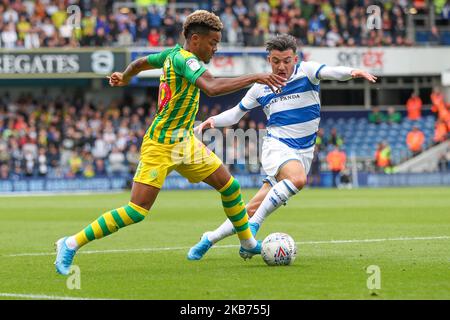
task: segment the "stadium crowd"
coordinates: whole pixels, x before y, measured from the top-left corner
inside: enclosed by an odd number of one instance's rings
[[[24,95],[15,100],[6,95],[0,99],[0,179],[16,179],[24,177],[71,178],[77,177],[112,176],[133,174],[139,161],[139,153],[142,139],[156,112],[156,101],[152,100],[144,105],[131,107],[122,101],[108,105],[101,103],[95,105],[74,99],[39,97]],[[230,160],[230,169],[234,172],[259,172],[259,162],[254,166],[247,166],[246,157],[257,148],[256,144],[247,142],[244,148],[236,141],[233,145],[222,144],[228,148],[234,148],[233,152],[223,152],[235,158]],[[216,105],[211,108],[203,104],[196,119],[203,120],[221,111],[221,105]],[[246,117],[235,126],[244,130],[250,128],[264,128],[264,124]]]
[[[44,94],[36,97],[26,93],[14,100],[7,93],[0,98],[0,179],[16,179],[27,177],[63,178],[128,175],[133,174],[139,161],[139,152],[142,138],[156,113],[157,101],[150,99],[144,105],[139,105],[128,99],[106,103],[88,103],[78,98],[69,99],[65,97],[52,98]],[[316,155],[311,168],[312,179],[319,179],[320,171],[326,169],[339,172],[346,170],[345,140],[335,128],[326,131],[321,127],[317,135]],[[206,144],[223,151],[222,156],[232,173],[260,173],[260,163],[248,161],[258,152],[258,142],[247,138],[245,144],[227,138],[227,129],[223,129],[223,138],[222,145],[218,145],[219,141],[204,139]],[[441,92],[435,90],[432,95],[436,116],[436,128],[433,143],[438,143],[449,138],[449,128],[444,124],[450,124],[449,105],[444,103]],[[392,166],[389,145],[380,143],[375,154],[374,167],[376,171],[384,172]],[[248,114],[233,128],[242,130],[255,129],[258,140],[264,132],[265,124]],[[202,121],[230,107],[217,104],[210,106],[202,104],[196,119]],[[419,149],[411,149],[412,153],[418,153],[432,142],[424,144],[423,138],[409,137],[402,144],[419,145]],[[447,170],[450,154],[444,154],[439,168]],[[398,114],[392,117],[396,121],[402,121],[402,116]],[[392,111],[382,115],[385,122],[387,117]],[[371,112],[369,119],[375,118]],[[419,131],[416,127],[411,131]]]
[[[170,46],[182,41],[180,37],[183,22],[192,11],[188,1],[177,1],[176,6],[170,6],[176,1],[158,0],[137,0],[130,6],[120,6],[121,1],[103,0],[38,0],[34,1],[22,0],[0,0],[0,48],[21,48],[99,46]],[[250,46],[263,46],[266,39],[278,33],[290,33],[298,39],[299,45],[322,46],[408,46],[414,43],[406,33],[406,16],[410,7],[409,1],[403,0],[374,1],[360,0],[223,0],[213,0],[196,4],[204,9],[213,10],[221,19],[224,25],[223,38],[223,45]],[[367,7],[374,4],[382,8],[379,31],[367,29]],[[450,1],[434,0],[436,15],[448,24],[450,17]],[[412,4],[416,11],[421,12],[428,10],[423,1],[415,0]],[[72,4],[79,6],[81,15],[77,17],[75,11],[67,9]],[[430,30],[432,36],[436,33],[437,29]]]

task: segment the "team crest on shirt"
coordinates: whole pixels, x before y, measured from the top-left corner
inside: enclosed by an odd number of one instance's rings
[[[196,59],[192,58],[193,59],[190,59],[186,61],[186,65],[193,71],[195,72],[196,71],[201,67],[199,63]]]
[[[158,175],[158,171],[155,169],[154,169],[150,171],[149,176],[150,180],[152,180],[156,179]]]
[[[265,85],[267,86],[264,86],[264,93],[271,93],[272,91],[269,86]]]

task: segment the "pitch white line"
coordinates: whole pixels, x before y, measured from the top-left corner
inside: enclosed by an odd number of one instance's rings
[[[6,293],[0,293],[0,297],[26,299],[48,300],[109,300],[111,299],[95,298],[86,298],[78,297],[58,296],[53,296],[38,294],[26,294]]]
[[[377,242],[400,241],[410,241],[433,240],[449,240],[450,236],[431,236],[429,237],[402,237],[392,238],[370,239],[337,240],[315,241],[311,241],[295,242],[299,245],[324,244],[337,244],[360,243],[373,243]],[[147,248],[125,249],[99,250],[81,251],[77,254],[91,254],[128,253],[151,252],[169,251],[178,250],[187,250],[192,247],[167,247],[165,248]],[[3,255],[5,257],[17,257],[40,256],[51,256],[55,255],[54,251],[53,253],[23,253]],[[239,245],[216,245],[212,248],[218,249],[235,248],[239,247]]]

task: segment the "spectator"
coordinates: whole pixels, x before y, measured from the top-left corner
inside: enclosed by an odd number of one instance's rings
[[[341,171],[345,169],[346,161],[346,156],[345,152],[341,151],[338,146],[335,146],[333,150],[328,153],[326,158],[328,165],[329,170],[332,172],[332,179],[333,187],[337,187],[338,181],[339,176]]]
[[[102,177],[107,175],[107,171],[106,169],[104,160],[100,158],[96,158],[94,164],[95,176],[97,176]]]
[[[316,141],[316,145],[318,149],[318,152],[326,150],[326,149],[328,145],[328,141],[326,137],[325,136],[323,128],[319,128],[317,132]]]
[[[131,46],[133,43],[133,38],[128,29],[126,28],[123,30],[122,30],[118,36],[118,42],[117,40],[118,45],[124,47]]]
[[[447,130],[450,130],[450,114],[449,105],[446,105],[443,94],[440,92],[439,88],[434,88],[430,98],[431,98],[432,104],[432,109],[431,107],[432,112],[437,113],[437,119],[442,121],[443,122],[447,125]]]
[[[60,166],[60,157],[59,152],[57,148],[54,144],[52,144],[49,146],[49,150],[47,156],[48,165],[52,168],[55,168]]]
[[[443,154],[439,157],[438,166],[440,172],[446,172],[450,171],[450,150],[446,151],[448,152],[441,153]]]
[[[435,124],[435,128],[433,140],[434,144],[438,144],[445,141],[448,137],[448,129],[446,124],[443,120],[439,119],[438,119]]]
[[[1,34],[1,40],[4,48],[11,49],[15,47],[17,42],[18,38],[14,23],[10,22],[5,28],[3,32]]]
[[[28,33],[25,34],[24,39],[24,47],[27,49],[39,48],[41,45],[41,41],[39,36],[40,30],[40,29],[37,25],[33,24],[30,29]]]
[[[6,164],[0,164],[0,180],[6,180],[10,178],[10,174],[8,165]]]
[[[397,111],[396,111],[394,107],[389,107],[388,106],[386,119],[389,124],[391,124],[400,123],[402,119],[401,113]]]
[[[338,147],[342,146],[343,142],[343,140],[339,134],[338,136],[337,130],[336,128],[332,128],[330,133],[330,137],[328,139],[328,143],[337,147]]]
[[[421,119],[422,100],[421,99],[415,92],[413,92],[408,100],[406,104],[407,112],[407,116],[409,120],[413,120],[413,121]]]
[[[136,36],[137,45],[142,46],[146,46],[148,42],[149,34],[150,34],[147,19],[143,18],[142,18],[138,21]],[[155,29],[157,28],[152,28]]]
[[[120,151],[117,147],[113,147],[112,151],[109,156],[108,158],[109,164],[109,174],[121,174],[126,172],[125,161],[125,157],[124,153],[120,152]]]
[[[148,42],[150,46],[160,46],[160,34],[159,34],[157,29],[153,28],[152,28],[148,36]]]
[[[438,87],[434,87],[432,92],[430,96],[430,97],[432,104],[432,108],[439,108],[440,105],[444,103],[444,97],[442,93]]]
[[[391,149],[389,145],[385,142],[381,142],[380,144],[379,142],[375,155],[375,167],[377,172],[391,173],[392,164],[391,161]]]
[[[312,186],[320,186],[321,178],[321,172],[320,168],[321,164],[320,157],[319,153],[320,149],[319,145],[317,145],[317,139],[314,151],[314,156],[311,165],[309,179],[309,185]]]
[[[44,177],[47,175],[48,171],[48,162],[47,158],[46,151],[44,148],[40,148],[39,150],[39,154],[37,159],[38,171],[39,176]]]
[[[94,37],[93,41],[93,45],[97,47],[102,47],[106,45],[107,45],[108,41],[107,37],[105,33],[105,29],[103,28],[98,28]]]
[[[372,108],[370,115],[369,113],[368,119],[370,123],[379,124],[385,122],[385,115],[380,111],[379,107],[375,106],[373,107]]]
[[[406,142],[409,149],[413,154],[413,156],[415,156],[422,152],[423,145],[425,141],[425,137],[422,131],[420,131],[418,127],[414,126],[407,136]]]
[[[95,170],[93,164],[89,163],[85,165],[83,169],[83,175],[84,177],[89,179],[95,177]]]
[[[341,173],[339,179],[339,181],[338,188],[352,189],[352,178],[349,169],[345,168]]]
[[[138,149],[136,145],[134,144],[132,144],[126,154],[126,160],[128,164],[128,172],[130,173],[134,173],[136,169],[140,159],[140,154]]]
[[[77,151],[73,151],[68,162],[69,164],[69,170],[67,176],[71,178],[76,177],[78,177],[82,175],[83,167],[83,162]]]

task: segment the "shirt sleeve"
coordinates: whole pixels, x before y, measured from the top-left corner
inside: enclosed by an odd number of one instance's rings
[[[217,115],[212,117],[214,119],[216,128],[217,127],[225,127],[233,125],[237,123],[247,112],[247,111],[242,110],[238,104],[237,106],[236,106]]]
[[[180,54],[176,54],[174,58],[173,65],[174,63],[174,68],[176,73],[186,78],[190,82],[195,85],[196,80],[207,70],[203,65],[201,65],[199,60],[194,56],[192,56],[185,58]]]
[[[320,70],[326,66],[325,64],[321,64],[317,62],[313,61],[308,61],[306,62],[302,62],[300,66],[302,70],[307,76],[310,81],[314,84],[317,85],[320,81],[319,74]]]
[[[168,55],[172,49],[173,48],[170,48],[156,54],[151,54],[147,56],[147,62],[152,66],[157,69],[162,68],[165,60]]]
[[[349,67],[341,66],[332,67],[328,66],[325,66],[320,70],[318,75],[321,80],[332,80],[345,81],[349,80],[353,78],[351,74],[351,72],[355,69]]]
[[[257,99],[258,99],[259,94],[261,86],[257,84],[254,84],[247,92],[246,94],[241,101],[238,106],[243,111],[249,111],[259,106],[260,106],[260,104]]]

